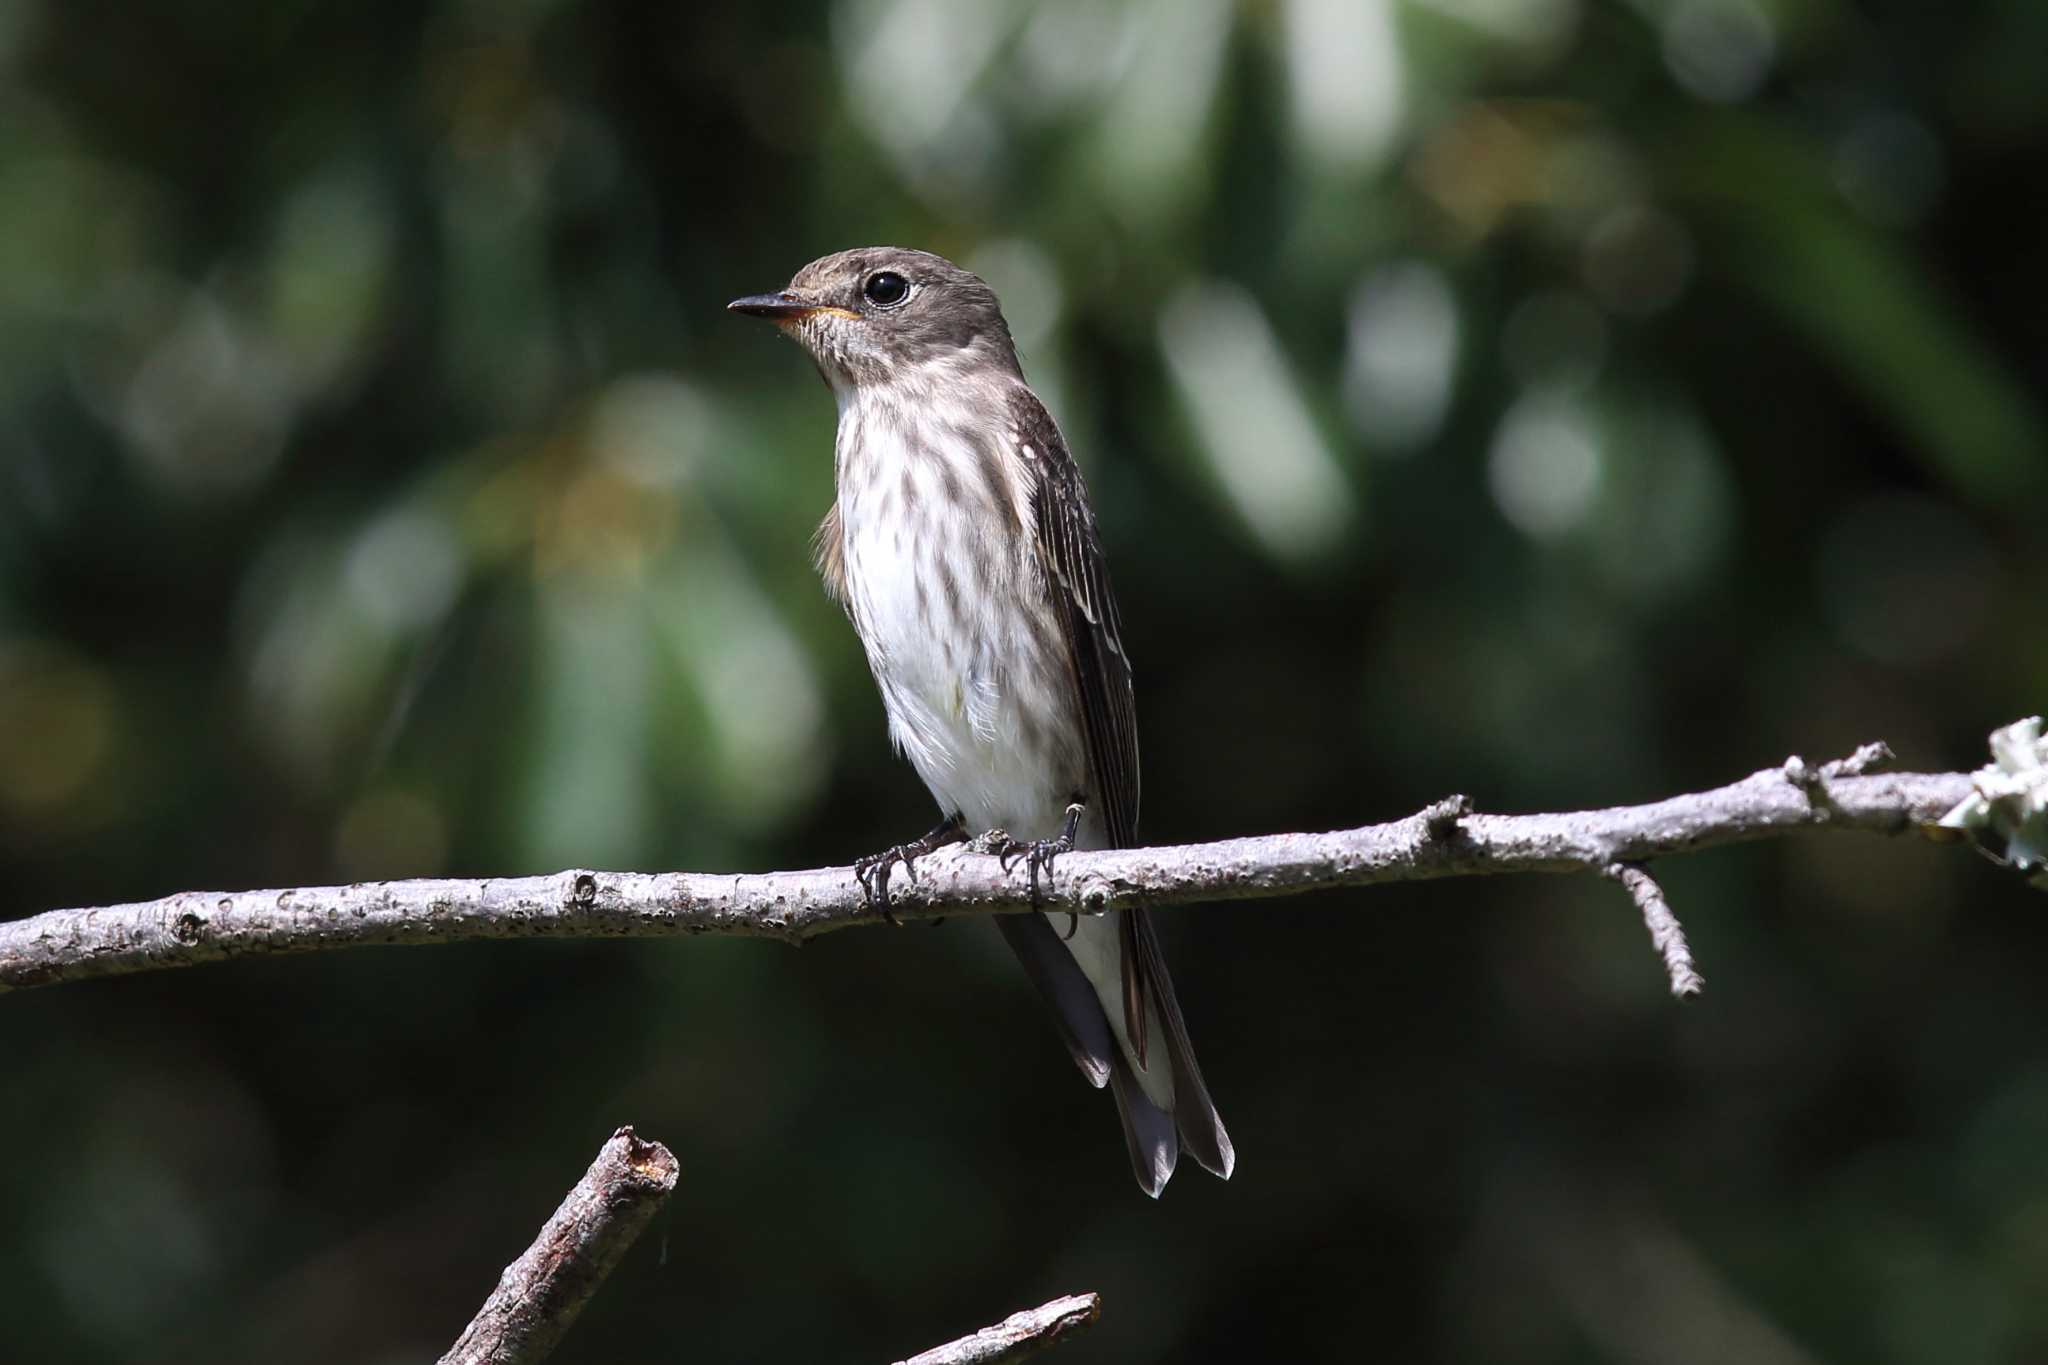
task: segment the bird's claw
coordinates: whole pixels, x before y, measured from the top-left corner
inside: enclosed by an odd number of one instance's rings
[[[1082,807],[1077,803],[1068,807],[1062,831],[1058,836],[1027,841],[1016,840],[1001,830],[990,831],[984,838],[1007,876],[1013,860],[1021,858],[1029,872],[1033,908],[1042,908],[1044,897],[1041,888],[1041,873],[1049,886],[1057,858],[1074,850]],[[1070,925],[1066,938],[1071,938],[1078,923],[1078,916],[1070,914]]]
[[[917,853],[910,845],[897,845],[878,853],[858,858],[853,865],[854,874],[862,889],[866,907],[881,914],[889,924],[900,927],[901,923],[891,908],[889,889],[892,864],[900,861],[911,880],[916,881],[915,860]]]
[[[959,841],[963,834],[958,818],[954,817],[942,823],[920,839],[856,859],[852,866],[855,877],[862,888],[866,907],[872,911],[878,911],[889,924],[900,927],[901,923],[891,908],[889,889],[892,864],[900,862],[911,881],[917,881],[916,860],[947,844]]]

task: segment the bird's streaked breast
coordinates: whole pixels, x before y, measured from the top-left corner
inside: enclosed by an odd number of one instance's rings
[[[1027,519],[1030,470],[1018,457],[1008,425],[987,421],[988,410],[929,383],[843,393],[837,448],[837,511],[842,598],[862,640],[889,716],[892,737],[949,812],[957,809],[974,825],[1045,833],[1086,778],[1063,640],[1048,606]]]

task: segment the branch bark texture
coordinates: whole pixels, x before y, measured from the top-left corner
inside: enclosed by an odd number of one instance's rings
[[[1642,915],[1653,945],[1665,964],[1673,995],[1681,999],[1699,994],[1706,984],[1696,969],[1682,927],[1671,909],[1661,886],[1639,865],[1615,864],[1604,870],[1604,875],[1617,882],[1629,893]]]
[[[529,1365],[547,1358],[603,1279],[610,1273],[676,1186],[680,1172],[675,1158],[663,1144],[640,1140],[631,1127],[621,1127],[602,1147],[595,1161],[551,1217],[527,1251],[505,1268],[496,1287],[439,1365]]]
[[[1099,1315],[1101,1301],[1096,1293],[1059,1298],[1041,1306],[1013,1314],[1003,1322],[900,1362],[896,1365],[1005,1365],[1026,1359],[1072,1333],[1093,1324]]]
[[[144,903],[51,911],[0,925],[0,991],[271,953],[371,944],[413,944],[514,937],[652,937],[712,933],[801,941],[854,924],[880,922],[847,867],[755,874],[565,872],[525,878],[408,881],[236,892],[188,892]],[[1042,908],[1086,913],[1131,906],[1246,899],[1441,877],[1519,873],[1594,872],[1712,847],[1821,829],[1940,835],[1934,824],[1973,791],[1969,773],[1858,774],[1846,763],[1813,768],[1795,761],[1723,787],[1647,804],[1559,814],[1503,816],[1472,813],[1464,798],[1451,798],[1403,820],[1328,833],[1285,833],[1195,845],[1076,853],[1060,859]],[[899,875],[891,885],[894,914],[903,919],[1027,910],[1032,899],[1021,867],[1005,874],[995,858],[955,846],[919,860],[916,880]]]

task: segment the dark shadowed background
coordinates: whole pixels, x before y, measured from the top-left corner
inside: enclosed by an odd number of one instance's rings
[[[1084,0],[763,4],[6,2],[0,40],[0,915],[208,888],[600,868],[762,869],[838,862],[925,829],[931,802],[888,742],[857,642],[810,573],[807,536],[829,499],[833,405],[799,350],[720,309],[831,249],[885,241],[940,250],[987,275],[1092,484],[1138,669],[1146,838],[1161,842],[1393,818],[1454,790],[1498,811],[1644,800],[1883,737],[1915,768],[1975,767],[1988,732],[2048,699],[2041,223],[2048,9],[2031,0],[1935,7],[1814,0]],[[1186,1168],[1156,1206],[1134,1190],[1109,1100],[1084,1086],[988,925],[844,932],[803,949],[720,940],[361,950],[55,988],[0,999],[0,1354],[17,1361],[414,1362],[440,1352],[616,1124],[629,1121],[678,1152],[681,1190],[567,1342],[565,1360],[890,1360],[1064,1291],[1102,1290],[1104,1322],[1059,1360],[2006,1361],[2048,1354],[2048,932],[2041,897],[1961,851],[1843,836],[1709,853],[1660,867],[1710,984],[1679,1008],[1625,896],[1595,879],[1449,883],[1169,912],[1164,925],[1196,1039],[1243,1159],[1229,1185]]]

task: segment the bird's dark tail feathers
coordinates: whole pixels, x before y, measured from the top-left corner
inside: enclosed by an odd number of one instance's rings
[[[1117,912],[1128,917],[1118,938],[1126,955],[1125,975],[1158,1020],[1164,1036],[1147,1039],[1147,1065],[1156,1065],[1161,1043],[1173,1076],[1173,1110],[1170,1114],[1147,1095],[1111,1029],[1098,992],[1047,919],[1039,914],[997,916],[997,924],[1053,1013],[1059,1033],[1082,1072],[1098,1088],[1108,1082],[1116,1100],[1137,1181],[1155,1199],[1171,1175],[1182,1147],[1204,1168],[1227,1180],[1234,1167],[1234,1150],[1202,1076],[1148,911],[1136,909]]]
[[[1174,1115],[1184,1147],[1204,1169],[1227,1180],[1234,1169],[1234,1149],[1201,1072],[1148,910],[1140,908],[1126,911],[1129,940],[1139,954],[1138,976],[1148,983],[1148,993],[1165,1027],[1165,1041],[1174,1078]]]

